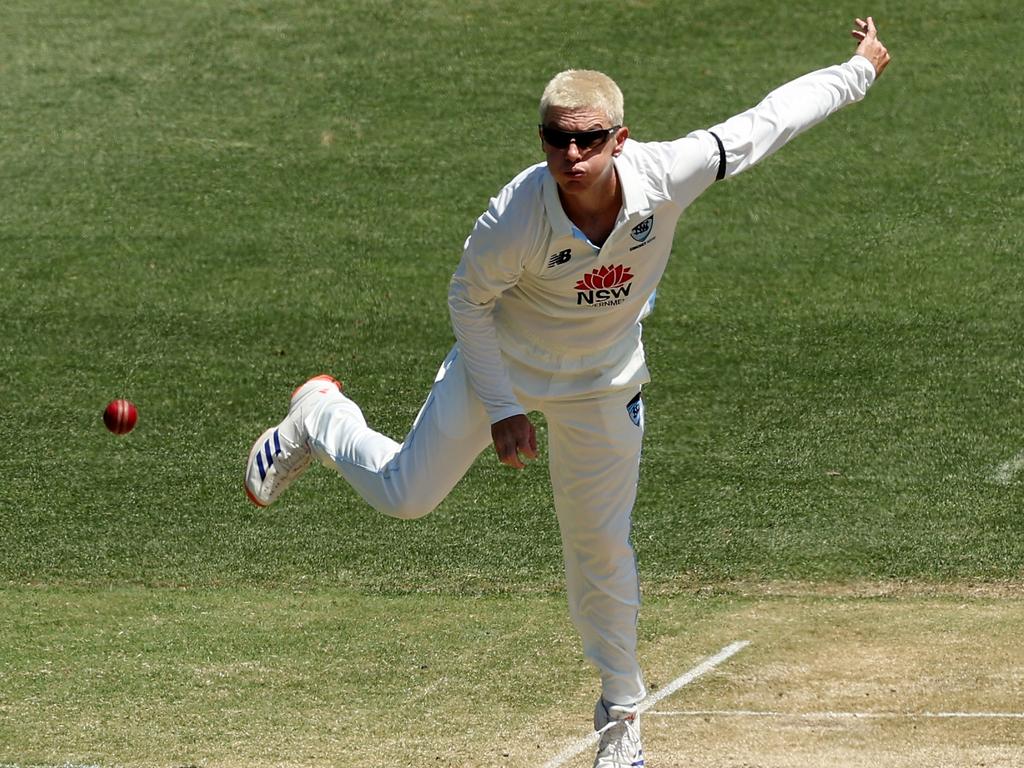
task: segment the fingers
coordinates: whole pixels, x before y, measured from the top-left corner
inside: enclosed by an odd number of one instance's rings
[[[517,416],[495,423],[492,427],[492,435],[495,451],[500,462],[516,469],[522,469],[526,466],[522,458],[531,459],[536,459],[538,455],[536,433],[535,429],[526,416]]]
[[[511,459],[516,463],[510,463],[510,465],[520,469],[524,468],[525,464],[520,457],[520,453],[524,458],[533,460],[538,457],[536,434],[533,424],[530,424],[528,433],[524,441],[523,436],[517,435],[517,441],[511,453]]]
[[[495,446],[498,451],[499,462],[515,469],[525,469],[525,464],[520,458],[515,448],[507,448],[503,451]]]
[[[866,21],[859,18],[855,19],[856,28],[850,32],[855,39],[862,41],[869,37],[877,37],[877,30],[874,23],[873,18],[869,16]]]
[[[520,469],[524,466],[518,455],[518,443],[514,434],[510,432],[506,431],[499,434],[493,434],[493,440],[494,448],[500,462],[509,466]]]

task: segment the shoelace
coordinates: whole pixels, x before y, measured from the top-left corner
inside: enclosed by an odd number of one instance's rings
[[[637,728],[635,716],[627,719],[611,720],[596,732],[601,738],[600,749],[605,749],[612,743],[618,756],[624,754],[631,757],[633,746],[639,742],[640,738]],[[624,730],[623,738],[605,740],[610,731],[618,726],[622,726]],[[628,741],[630,747],[625,746]]]
[[[284,458],[278,458],[276,463],[277,471],[270,477],[270,492],[272,493],[280,486],[285,486],[306,468],[311,461],[310,451],[303,451],[301,447],[297,447]]]

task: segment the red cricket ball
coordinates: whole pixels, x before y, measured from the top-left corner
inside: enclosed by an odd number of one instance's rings
[[[107,429],[113,433],[119,435],[128,433],[135,427],[138,416],[136,407],[131,401],[124,399],[115,399],[106,406],[103,415],[103,420]]]

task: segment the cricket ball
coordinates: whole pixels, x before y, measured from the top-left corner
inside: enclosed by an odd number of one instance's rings
[[[104,424],[109,431],[119,435],[128,433],[135,427],[138,416],[136,407],[131,401],[124,399],[115,399],[106,406],[103,415]]]

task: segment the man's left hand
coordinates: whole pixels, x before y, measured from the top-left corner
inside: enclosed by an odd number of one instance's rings
[[[876,72],[876,77],[881,75],[890,60],[890,56],[884,44],[878,39],[877,30],[873,19],[870,15],[866,20],[856,19],[857,28],[851,31],[852,36],[860,42],[855,53],[862,56],[872,63]]]

